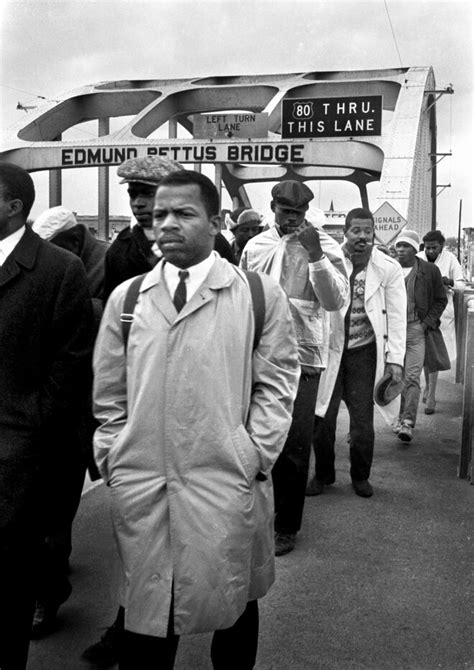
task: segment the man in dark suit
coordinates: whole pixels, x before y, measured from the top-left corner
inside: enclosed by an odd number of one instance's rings
[[[0,163],[0,390],[0,667],[4,670],[20,670],[26,667],[31,626],[36,597],[35,569],[43,562],[44,540],[52,519],[60,516],[62,493],[66,489],[69,464],[75,458],[76,432],[80,414],[80,403],[90,383],[93,334],[92,308],[84,269],[80,260],[70,253],[41,240],[26,223],[35,195],[33,181],[24,169],[9,163]],[[68,583],[54,596],[56,609],[69,595],[70,587]]]

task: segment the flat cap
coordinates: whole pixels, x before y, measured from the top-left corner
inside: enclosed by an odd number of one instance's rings
[[[121,164],[117,170],[117,175],[122,178],[119,183],[139,182],[150,185],[157,185],[164,177],[173,172],[179,171],[184,169],[181,164],[170,159],[156,156],[147,156],[130,159]]]
[[[273,187],[271,193],[274,203],[296,210],[302,211],[306,211],[309,202],[314,198],[314,194],[312,192],[304,183],[294,180],[286,180],[280,182]]]

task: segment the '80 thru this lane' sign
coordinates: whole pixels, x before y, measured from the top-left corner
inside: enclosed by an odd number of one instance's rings
[[[382,96],[359,96],[343,98],[286,99],[282,101],[282,139],[301,138],[336,137],[372,136],[381,135],[382,119]]]

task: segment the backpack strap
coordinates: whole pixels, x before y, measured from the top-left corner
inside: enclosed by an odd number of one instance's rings
[[[258,346],[262,335],[265,318],[265,296],[261,279],[258,273],[244,270],[246,276],[249,284],[251,294],[255,325],[253,348],[254,351]],[[120,317],[124,345],[124,349],[127,349],[129,334],[134,317],[134,312],[141,286],[147,272],[134,278],[129,287],[126,294],[123,305],[123,310]]]
[[[120,317],[120,320],[122,324],[122,333],[124,345],[124,349],[126,352],[130,330],[134,317],[134,312],[141,286],[144,279],[147,273],[145,273],[134,278],[129,287],[126,294],[123,305],[123,310]]]
[[[253,346],[253,350],[256,350],[259,344],[263,330],[265,318],[265,295],[261,278],[257,272],[243,270],[249,283],[251,294],[255,325],[255,329]]]

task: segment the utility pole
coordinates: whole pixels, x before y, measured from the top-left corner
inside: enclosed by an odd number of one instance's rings
[[[458,230],[458,236],[457,255],[458,261],[461,262],[461,253],[460,249],[461,239],[461,230],[462,208],[462,199],[460,199],[459,205],[459,209]]]

